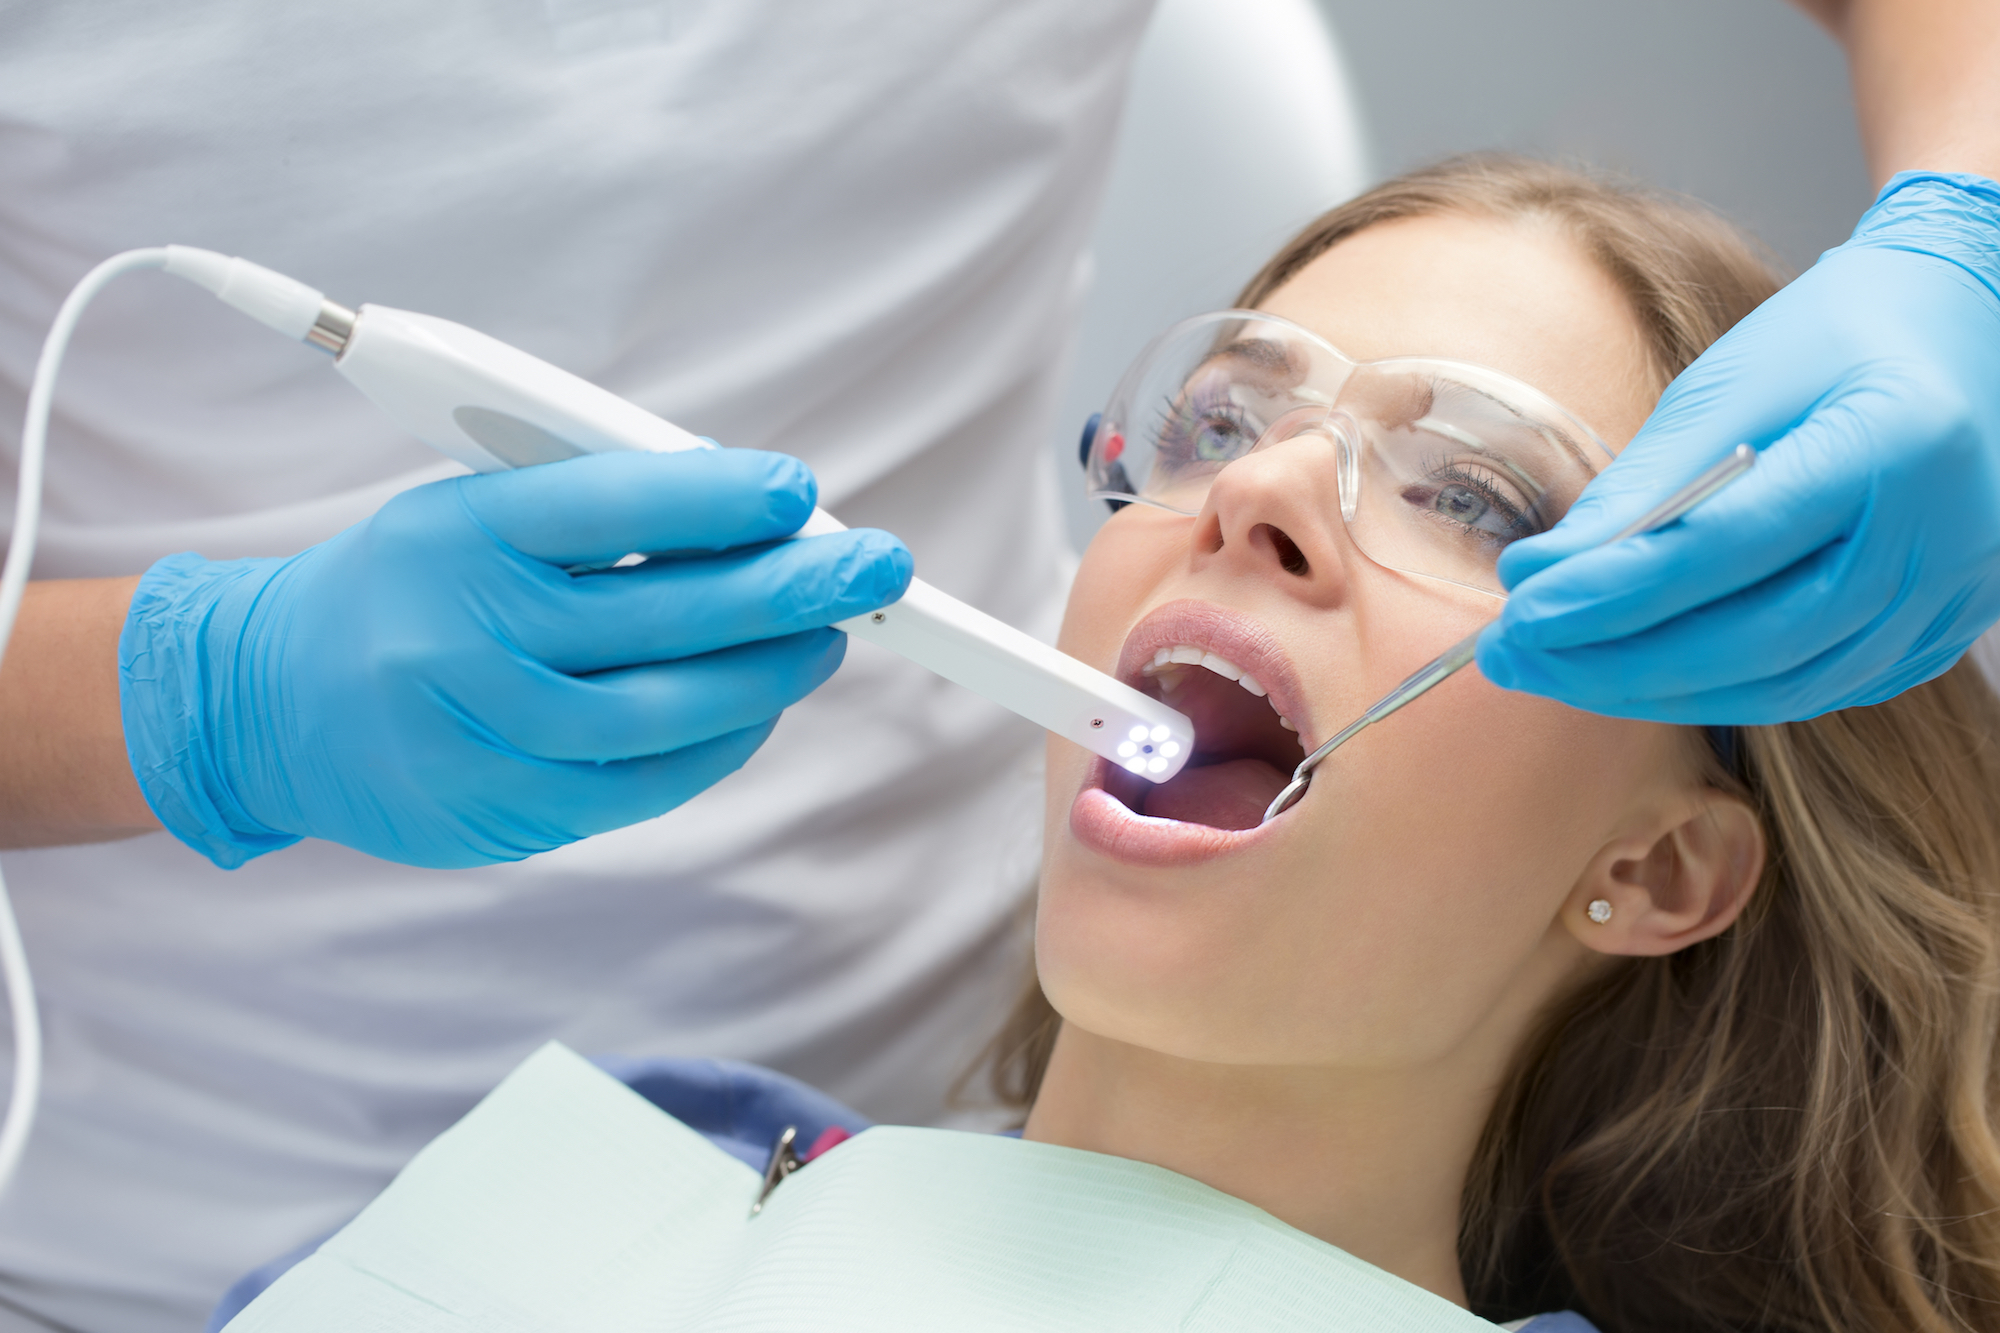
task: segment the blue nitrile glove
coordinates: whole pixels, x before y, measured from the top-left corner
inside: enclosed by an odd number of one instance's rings
[[[845,637],[823,626],[895,600],[911,577],[909,553],[889,534],[864,530],[778,543],[812,513],[817,485],[805,465],[783,455],[724,449],[670,454],[616,453],[421,486],[396,497],[370,519],[292,558],[213,562],[188,554],[161,560],[142,578],[120,641],[121,701],[129,754],[147,800],[169,831],[225,868],[311,835],[407,864],[453,868],[511,860],[664,813],[738,768],[771,731],[778,713],[824,681],[841,661]],[[632,568],[571,576],[564,567],[613,561],[631,551],[681,553]]]
[[[1947,669],[2000,614],[2000,186],[1983,177],[1905,172],[1892,180],[1850,239],[1747,318],[1676,379],[1641,432],[1550,533],[1510,546],[1498,568],[1512,595],[1499,621],[1482,636],[1477,663],[1490,680],[1601,713],[1683,723],[1768,724],[1884,700]],[[1757,467],[1675,526],[1588,551],[1742,442],[1760,449]]]

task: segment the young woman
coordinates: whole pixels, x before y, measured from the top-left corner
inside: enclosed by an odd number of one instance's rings
[[[1231,312],[1182,325],[1142,358],[1089,442],[1093,489],[1119,506],[1084,557],[1062,638],[1067,651],[1163,696],[1195,719],[1199,752],[1164,785],[1052,742],[1036,950],[1039,978],[995,1045],[995,1083],[1025,1114],[1024,1137],[1068,1163],[1145,1162],[1212,1188],[1238,1223],[1314,1238],[1478,1315],[1551,1333],[1840,1330],[2000,1330],[2000,1178],[1992,1056],[2000,1027],[2000,703],[1969,663],[1886,704],[1779,727],[1714,730],[1595,717],[1460,674],[1332,754],[1297,806],[1259,823],[1295,763],[1410,672],[1498,612],[1500,552],[1553,523],[1647,416],[1665,383],[1776,285],[1741,236],[1703,211],[1534,162],[1475,157],[1397,179],[1326,215],[1277,255]],[[758,1157],[773,1125],[855,1124],[767,1076],[712,1068],[652,1071],[633,1085],[693,1126]],[[881,1225],[953,1203],[957,1172],[922,1173]],[[905,1239],[871,1235],[836,1263],[819,1247],[814,1281],[838,1284]],[[980,1249],[984,1287],[959,1292],[955,1327],[987,1327],[1001,1261]],[[1017,1144],[989,1185],[1031,1178],[1051,1157]],[[1711,525],[1783,519],[1734,511],[1724,490],[1685,521]],[[1007,1281],[1072,1281],[1030,1264]]]
[[[1467,671],[1334,753],[1300,804],[1263,827],[1251,826],[1300,756],[1497,608],[1479,592],[1384,566],[1376,533],[1344,517],[1326,443],[1270,440],[1201,478],[1199,502],[1123,507],[1093,542],[1075,585],[1062,646],[1159,690],[1195,717],[1204,750],[1175,782],[1152,789],[1063,744],[1051,745],[1035,989],[1002,1039],[999,1083],[1027,1110],[1026,1137],[1156,1162],[1253,1203],[1297,1227],[1498,1321],[1571,1306],[1611,1331],[2000,1329],[2000,1177],[1992,1060],[2000,1027],[2000,712],[1971,662],[1885,705],[1729,734],[1598,717],[1496,689]],[[1535,162],[1471,158],[1395,180],[1319,219],[1265,267],[1238,304],[1290,319],[1356,360],[1415,354],[1479,363],[1527,381],[1593,425],[1614,449],[1636,430],[1667,381],[1774,288],[1766,268],[1737,234],[1707,214]],[[1155,435],[1248,434],[1190,394],[1156,417]],[[1772,521],[1729,511],[1726,491],[1688,521]]]

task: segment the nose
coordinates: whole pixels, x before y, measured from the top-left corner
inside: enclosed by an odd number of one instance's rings
[[[1214,478],[1190,538],[1194,568],[1219,567],[1244,575],[1277,579],[1295,595],[1323,608],[1337,605],[1347,597],[1355,560],[1361,559],[1341,519],[1335,445],[1325,434],[1313,432],[1261,447],[1225,466]]]

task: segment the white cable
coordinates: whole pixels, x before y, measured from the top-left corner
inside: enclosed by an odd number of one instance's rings
[[[68,295],[45,339],[32,382],[21,439],[15,519],[0,582],[0,662],[4,658],[25,588],[38,534],[44,459],[54,386],[73,330],[86,307],[113,278],[133,270],[164,267],[169,257],[165,247],[124,251],[93,268]],[[0,876],[0,965],[12,1020],[14,1052],[12,1087],[4,1120],[0,1122],[0,1195],[10,1184],[28,1140],[38,1104],[42,1069],[41,1029],[30,971],[4,880]]]

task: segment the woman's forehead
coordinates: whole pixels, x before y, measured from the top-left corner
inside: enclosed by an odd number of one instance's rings
[[[1311,328],[1357,360],[1420,354],[1469,361],[1507,372],[1541,389],[1597,429],[1615,449],[1629,439],[1650,411],[1658,392],[1639,321],[1619,287],[1554,225],[1438,214],[1377,224],[1337,243],[1259,304],[1260,308]]]

